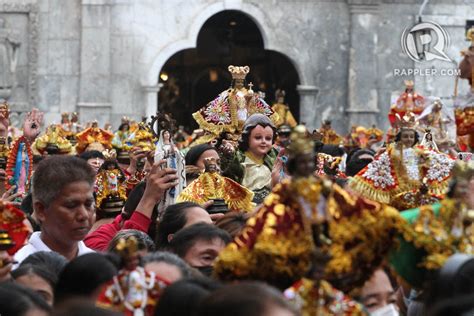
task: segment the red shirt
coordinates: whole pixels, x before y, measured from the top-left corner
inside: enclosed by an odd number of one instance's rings
[[[84,240],[85,245],[93,250],[100,251],[106,251],[109,243],[118,232],[123,229],[133,229],[141,231],[147,233],[149,226],[152,220],[140,212],[134,211],[130,218],[130,219],[123,222],[122,216],[121,214],[116,217],[113,222],[108,224],[104,224],[100,226],[94,231],[86,236]]]

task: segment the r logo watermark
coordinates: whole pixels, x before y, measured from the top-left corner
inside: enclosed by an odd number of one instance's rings
[[[403,52],[409,56],[414,62],[421,62],[430,61],[436,59],[452,62],[450,58],[446,55],[445,51],[449,45],[449,35],[440,25],[434,22],[421,22],[416,24],[410,28],[406,28],[402,33],[401,42]]]

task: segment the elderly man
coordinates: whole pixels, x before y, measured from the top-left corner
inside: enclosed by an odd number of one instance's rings
[[[55,251],[70,260],[76,257],[92,251],[82,241],[89,231],[95,219],[93,189],[95,173],[86,161],[75,157],[67,156],[52,156],[40,162],[33,176],[32,196],[35,215],[41,224],[41,232],[36,232],[32,234],[27,244],[15,254],[14,259],[19,263],[31,254],[40,251]]]

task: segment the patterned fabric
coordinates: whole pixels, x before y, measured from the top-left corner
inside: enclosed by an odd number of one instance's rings
[[[299,310],[302,316],[315,316],[338,315],[368,315],[364,310],[362,305],[351,299],[342,292],[334,288],[327,282],[323,280],[317,283],[315,281],[304,278],[297,282],[291,287],[284,292],[284,296]]]

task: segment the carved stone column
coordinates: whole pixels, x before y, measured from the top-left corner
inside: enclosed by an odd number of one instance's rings
[[[350,41],[350,55],[348,81],[348,109],[346,110],[349,115],[349,126],[356,125],[370,126],[377,123],[378,110],[377,71],[377,63],[376,56],[377,44],[378,14],[379,0],[348,0],[351,16]]]
[[[319,90],[316,86],[310,85],[298,85],[297,90],[300,96],[300,116],[299,120],[301,123],[305,123],[309,130],[316,128],[317,106],[316,101]]]
[[[110,121],[110,114],[112,107],[110,99],[110,9],[109,0],[82,0],[82,15],[81,48],[80,87],[78,109],[82,123],[93,120],[98,120],[100,125],[102,125]]]
[[[143,91],[145,92],[146,96],[145,98],[147,107],[146,108],[145,116],[147,117],[151,117],[152,115],[156,115],[156,114],[158,110],[158,94],[163,84],[161,83],[158,84],[153,86],[143,86]]]

